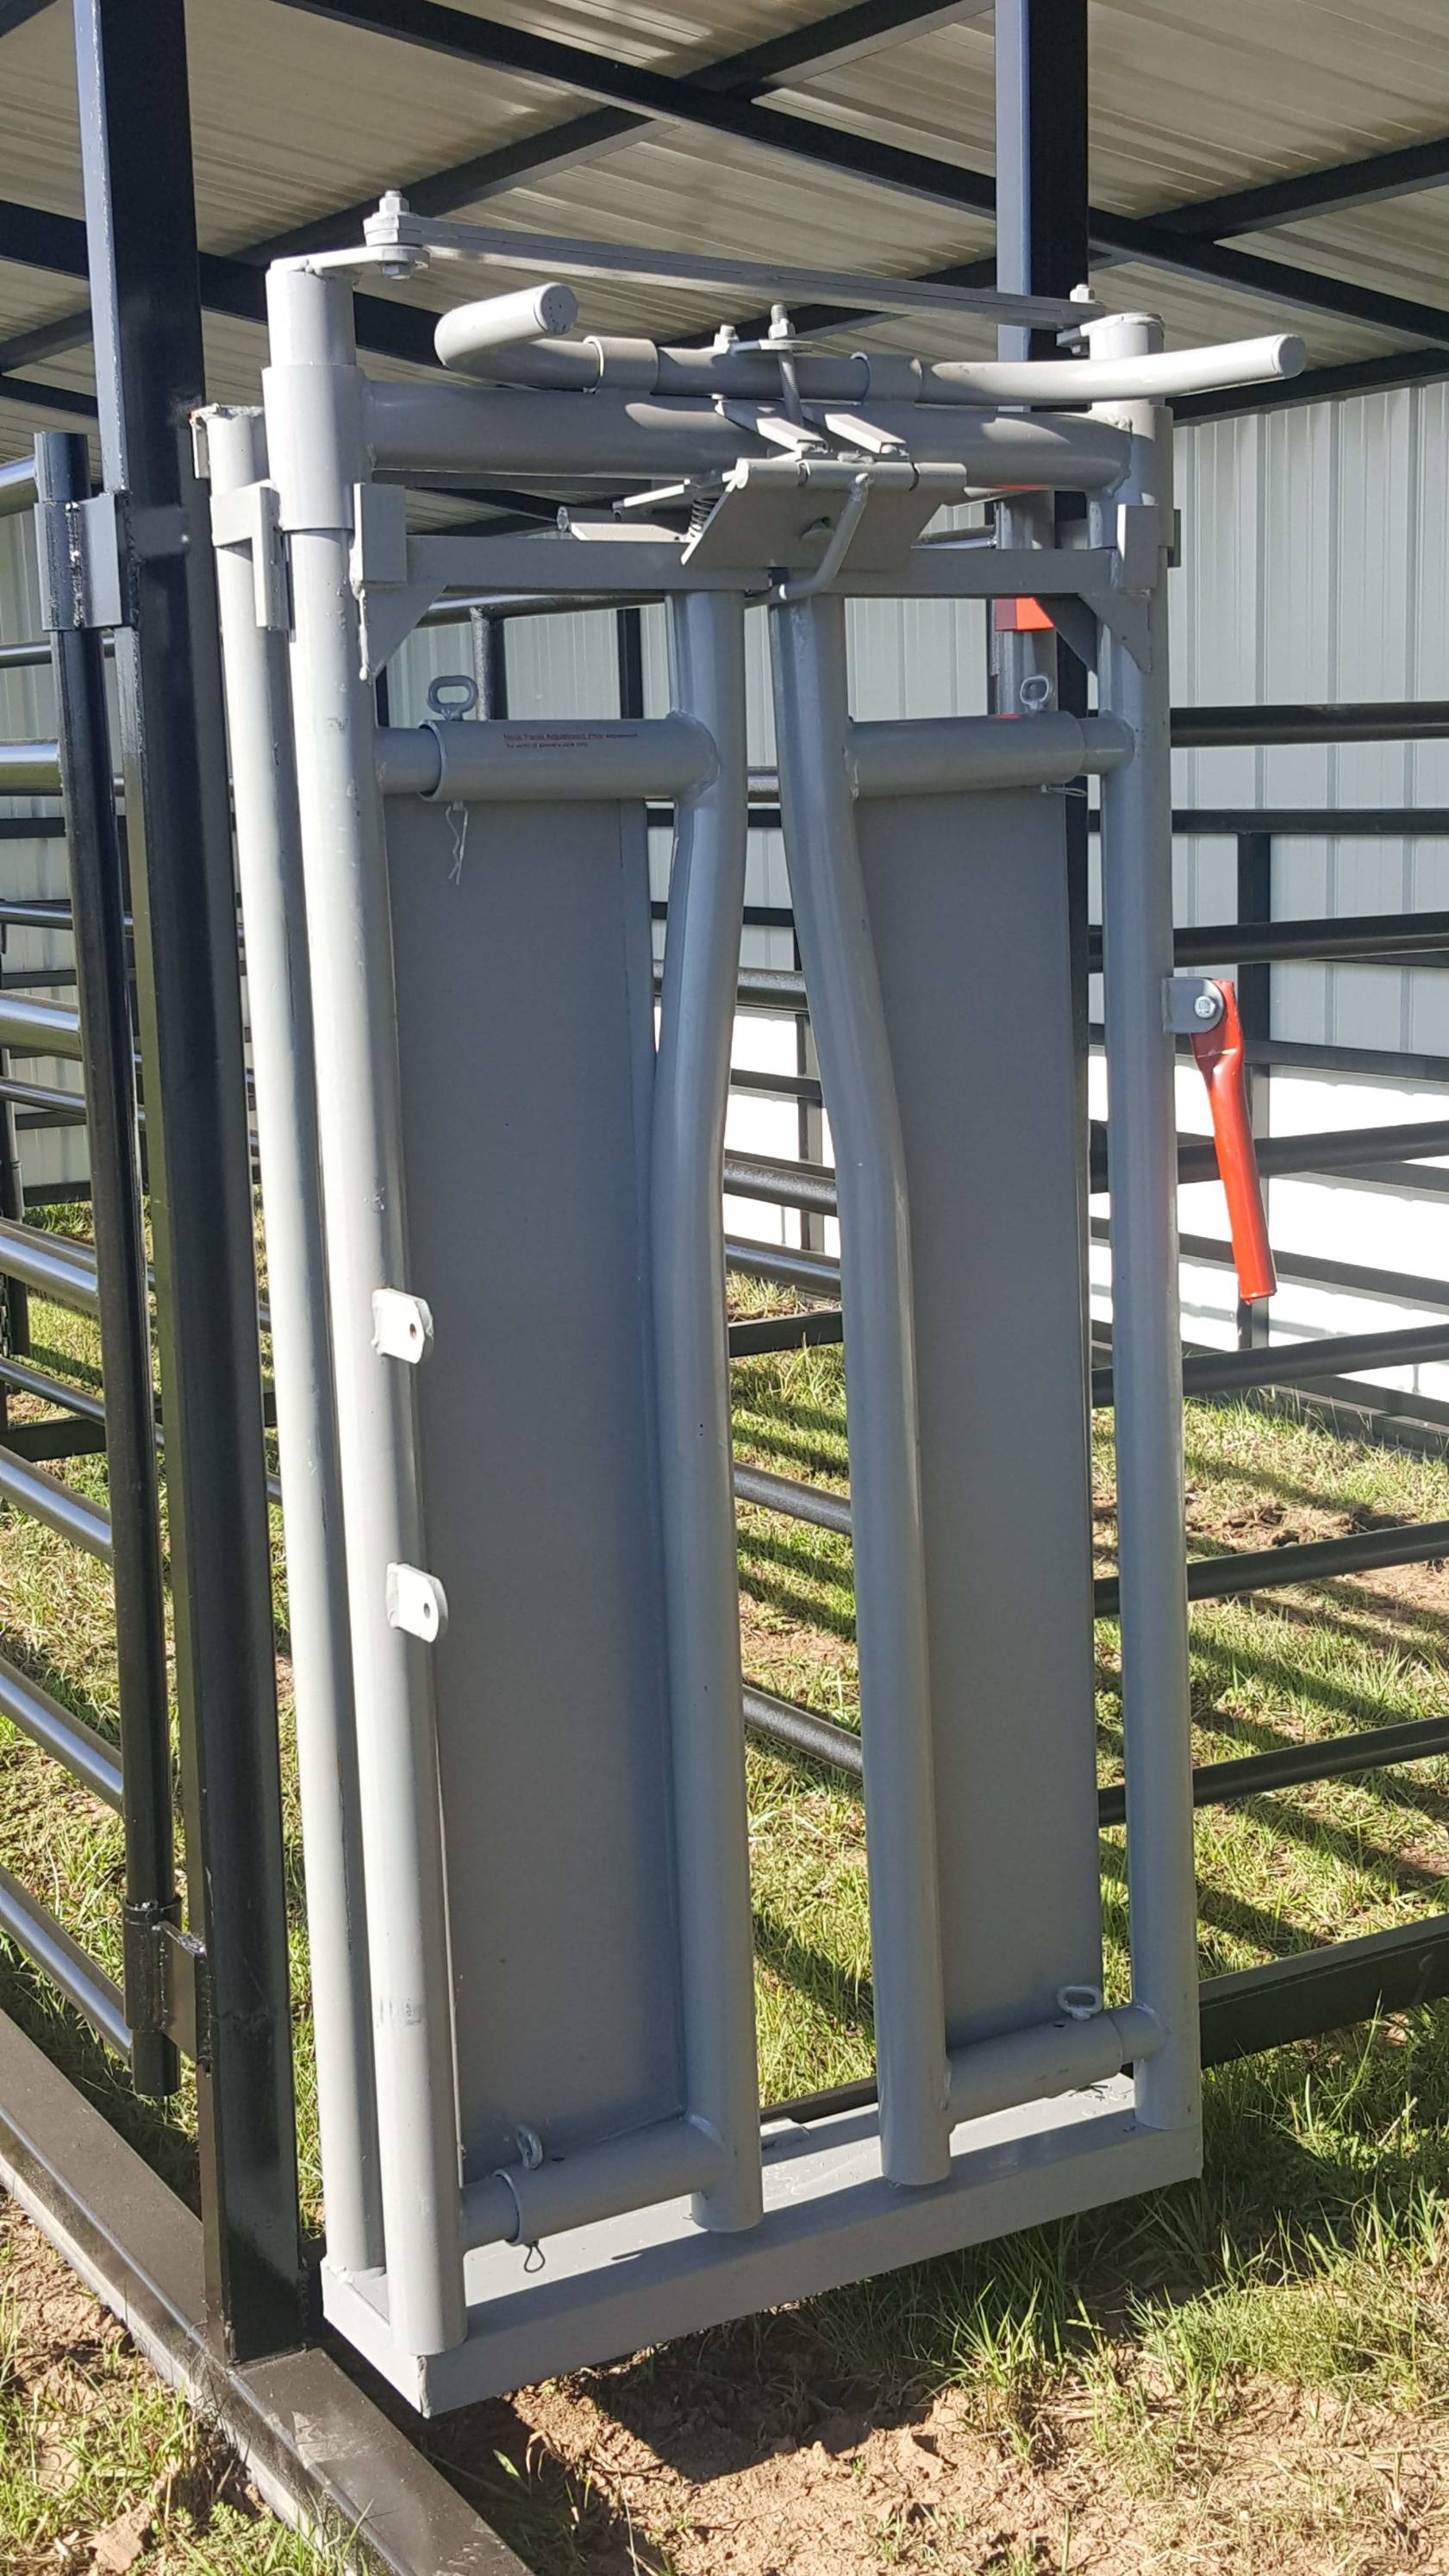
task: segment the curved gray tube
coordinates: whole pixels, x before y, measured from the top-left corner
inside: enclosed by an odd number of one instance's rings
[[[772,647],[782,811],[795,918],[836,1156],[849,1431],[855,1467],[852,1493],[872,1954],[884,2172],[896,2184],[933,2184],[949,2171],[946,2052],[908,1201],[902,1135],[847,772],[847,690],[844,604],[837,598],[816,597],[772,611]]]
[[[747,2229],[762,2216],[752,1937],[732,1459],[722,1203],[723,1148],[747,854],[746,678],[743,601],[737,596],[690,594],[670,603],[676,705],[711,730],[718,754],[713,781],[679,807],[670,893],[653,1116],[651,1229],[656,1381],[687,2115],[719,2140],[729,2161],[697,2191],[695,2214],[709,2228]]]
[[[961,406],[1015,404],[1084,410],[1091,402],[1169,398],[1298,375],[1305,363],[1305,343],[1294,334],[1276,334],[1194,349],[1104,359],[1024,361],[926,361],[899,353],[798,353],[793,363],[801,398],[856,406],[892,402]],[[449,312],[434,335],[439,357],[448,368],[487,381],[524,387],[581,390],[599,387],[660,395],[779,400],[780,360],[757,348],[658,347],[649,342],[600,336],[499,338],[496,299]]]

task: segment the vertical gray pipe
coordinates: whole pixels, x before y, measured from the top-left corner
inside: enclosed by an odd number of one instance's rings
[[[317,1083],[285,638],[258,625],[250,551],[223,547],[217,566],[259,1153],[264,1204],[277,1430],[282,1488],[321,2149],[329,2261],[348,2273],[380,2268],[384,2259],[373,2079],[370,1999],[340,1480],[326,1308],[326,1266],[316,1124]],[[212,490],[220,497],[266,478],[266,451],[260,412],[214,410],[206,416]]]
[[[1125,1773],[1133,1999],[1155,2015],[1164,2033],[1162,2049],[1137,2069],[1138,2116],[1152,2128],[1192,2127],[1200,2113],[1180,1332],[1176,1217],[1175,1043],[1165,1024],[1164,985],[1173,968],[1170,710],[1165,551],[1158,558],[1145,669],[1104,626],[1100,646],[1100,706],[1130,723],[1138,739],[1134,759],[1102,783],[1101,852]],[[1171,415],[1149,404],[1114,407],[1109,416],[1131,433],[1130,471],[1117,502],[1157,504],[1164,550],[1171,523]],[[1117,316],[1092,328],[1092,356],[1131,357],[1161,347],[1160,326],[1143,316]],[[1094,506],[1095,544],[1117,534],[1111,504]]]
[[[708,727],[718,748],[718,775],[679,808],[670,890],[653,1118],[651,1227],[655,1350],[687,2116],[719,2138],[731,2159],[720,2182],[695,2198],[695,2216],[707,2227],[738,2230],[759,2222],[762,2197],[744,1741],[738,1720],[742,1689],[736,1535],[733,1494],[722,1201],[724,1134],[745,882],[748,811],[743,600],[736,596],[694,594],[670,603],[675,704]]]
[[[949,2170],[949,2122],[908,1205],[903,1140],[846,768],[848,705],[844,607],[839,598],[821,596],[777,607],[771,620],[782,814],[796,926],[836,1158],[849,1430],[872,1951],[883,2168],[889,2180],[929,2185]]]
[[[464,2340],[458,2125],[431,1646],[389,1623],[388,1567],[425,1565],[411,1365],[374,1349],[373,1292],[409,1289],[393,962],[383,811],[376,778],[372,692],[360,675],[358,607],[348,580],[354,488],[366,475],[350,290],[343,280],[275,266],[267,279],[272,360],[264,378],[269,455],[289,544],[293,621],[290,663],[314,1021],[333,1353],[349,1587],[390,2326],[399,2349],[421,2356]]]

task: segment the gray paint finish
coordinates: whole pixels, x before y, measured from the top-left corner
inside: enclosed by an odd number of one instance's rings
[[[1027,791],[861,802],[857,822],[904,1136],[910,1203],[947,2029],[952,2046],[1050,2017],[1063,1982],[1100,1982],[1087,1401],[1074,1135],[1075,1107],[1062,800],[1051,792]],[[870,1474],[869,1459],[853,1459],[853,1490]]]
[[[642,814],[610,803],[475,809],[456,875],[453,823],[442,809],[410,798],[389,803],[388,828],[408,1194],[410,1287],[432,1306],[436,1344],[418,1373],[427,1562],[446,1587],[450,1625],[434,1652],[466,2179],[516,2159],[514,2129],[526,2123],[557,2149],[666,2117],[682,2108],[668,1744],[647,1285],[647,1204],[653,1028],[647,852]]]

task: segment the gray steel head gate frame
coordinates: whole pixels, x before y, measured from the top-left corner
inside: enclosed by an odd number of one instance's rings
[[[1159,619],[1166,393],[1209,414],[1233,353],[1153,380],[1139,325],[1097,325],[1094,360],[1064,369],[1064,296],[1086,269],[1086,10],[998,0],[1000,351],[1031,377],[894,360],[823,362],[781,330],[723,354],[568,338],[567,296],[469,308],[445,324],[447,356],[498,389],[362,386],[346,330],[347,287],[279,284],[282,354],[271,478],[258,421],[211,415],[232,723],[267,759],[236,765],[257,1103],[279,1310],[276,1395],[292,1594],[329,2222],[328,2297],[343,2326],[425,2405],[1190,2170],[1197,2149],[1189,1805],[1442,1749],[1439,1719],[1189,1773],[1172,1424],[1192,1389],[1443,1355],[1449,1327],[1178,1361],[1171,1277],[1174,1168],[1160,993],[1172,946]],[[61,1413],[0,1440],[0,1491],[116,1572],[120,1750],[0,1662],[0,1710],[125,1817],[124,1989],[1,1872],[0,1929],[153,2091],[199,2071],[202,2219],[197,2222],[8,2019],[0,2017],[0,2171],[163,2368],[201,2392],[287,2510],[330,2507],[399,2571],[517,2564],[315,2345],[298,2231],[283,1882],[226,769],[206,541],[186,419],[204,392],[182,1],[74,0],[92,305],[40,334],[56,349],[94,332],[98,398],[35,387],[49,408],[100,415],[104,495],[73,441],[0,468],[0,512],[39,506],[50,640],[0,650],[58,677],[57,742],[0,745],[0,793],[60,793],[65,813],[3,830],[65,831],[73,905],[0,901],[0,922],[74,929],[79,1007],[0,998],[0,1383]],[[738,1469],[774,1506],[856,1531],[882,2099],[872,2082],[777,2108],[757,2128],[743,1873],[720,1264],[844,1292],[857,1488],[853,1501]],[[728,1161],[729,1185],[846,1221],[844,1263],[720,1242],[724,1093],[745,821],[766,816],[743,772],[738,610],[756,600],[774,624],[780,740],[805,977],[742,975],[738,997],[799,1013],[808,983],[840,1155],[838,1175],[806,1164]],[[580,729],[379,726],[355,677],[437,597],[482,584],[496,610],[551,598],[671,601],[675,715],[646,726],[638,670],[620,708],[635,722]],[[482,1632],[517,1634],[515,1496],[527,1537],[549,1484],[522,1444],[551,1259],[569,1249],[522,1170],[566,1177],[577,1245],[607,1257],[602,1414],[573,1375],[541,1443],[593,1466],[587,1510],[560,1532],[582,1607],[548,1651],[565,1728],[539,1726],[525,1671],[479,1657]],[[1075,1520],[1087,1402],[1115,1397],[1136,1480],[1135,1539],[1123,1522],[1133,1845],[1131,2005],[1101,2011],[1090,1820],[1120,1822],[1124,1791],[1091,1789],[1080,1672],[1083,1617],[1116,1614],[1117,1579],[1090,1590]],[[1003,638],[997,705],[1047,703],[1004,727],[852,726],[845,705],[841,600],[902,591],[986,598],[994,586],[1051,599],[1051,638]],[[1085,1038],[1085,805],[1055,790],[1086,766],[1102,773],[1113,1062],[1143,1074],[1113,1116],[1118,1367],[1088,1372],[1078,1337],[1082,1242],[1063,1248],[1073,1133],[1059,1043],[1022,1045],[1022,1029]],[[961,1213],[988,1203],[1029,1259],[1061,1267],[1034,1433],[1055,1465],[1044,1537],[994,1553],[962,1485],[988,1487],[1008,1428],[944,1353],[954,1298],[1002,1314]],[[1208,2061],[1446,1988],[1444,1920],[1214,1981],[1201,1991]],[[607,493],[664,476],[655,521],[575,523],[544,555],[495,537],[408,541],[396,484],[484,463],[568,486],[583,454]],[[1248,810],[1178,818],[1237,837],[1241,920],[1178,934],[1175,962],[1410,953],[1440,962],[1449,916],[1272,922],[1269,834],[1332,828],[1334,817]],[[1030,1104],[1040,1190],[948,1132],[911,1045],[922,994],[949,1028],[963,977]],[[516,1062],[535,1056],[539,932],[568,953],[547,1099],[479,1203],[513,1207],[491,1247],[443,1228],[429,1183],[458,1097],[496,1139],[519,1111]],[[189,1873],[188,1926],[178,1924],[135,1099],[139,1072],[155,1245]],[[26,1226],[15,1122],[85,1117],[95,1246]],[[1251,1589],[1444,1552],[1449,1529],[1380,1532],[1193,1566],[1188,1593]],[[1449,709],[1184,710],[1172,738],[1200,742],[1449,732]],[[106,1402],[52,1377],[27,1350],[27,1288],[100,1314]],[[960,311],[969,297],[714,264],[714,280],[842,310]],[[1274,1169],[1354,1168],[1444,1150],[1436,1125],[1272,1141]],[[677,820],[657,1066],[650,1025],[642,818]],[[816,1759],[862,1770],[862,1740],[748,1687],[745,1724]],[[997,548],[912,544],[935,498],[997,492]],[[381,269],[480,248],[391,204],[368,244]],[[486,1301],[525,1277],[539,1293],[506,1312],[526,1402],[509,1406],[478,1325]],[[113,650],[133,921],[124,921],[99,656]],[[1259,1058],[1446,1078],[1443,1061],[1273,1047],[1257,1000]],[[1300,1259],[1289,1273],[1443,1303],[1442,1284]],[[106,1445],[111,1511],[46,1473],[43,1461]],[[426,319],[367,297],[372,345],[425,355]],[[14,1074],[11,1054],[75,1057],[84,1106]],[[628,274],[639,255],[541,244],[555,274]],[[258,316],[261,275],[201,262],[201,291]],[[839,1317],[735,1327],[729,1347],[839,1334]],[[623,1855],[606,1873],[542,1874],[569,1835]],[[1449,833],[1444,808],[1355,813],[1355,829]],[[931,1082],[971,1099],[976,1060],[953,1029]],[[1041,1506],[1041,1457],[1011,1424],[1013,1472]],[[609,2003],[592,2032],[556,2009],[574,1983]],[[1057,553],[1056,526],[1085,494],[1086,553]],[[365,1183],[329,1217],[318,1160]],[[1103,714],[1084,725],[1085,664],[1100,648]],[[321,739],[287,705],[333,694]],[[502,654],[482,659],[485,712],[498,716]],[[134,933],[140,1048],[123,1005]],[[703,266],[658,260],[651,274],[708,283]],[[965,1612],[981,1672],[962,1696]],[[321,917],[321,961],[305,972],[307,916]],[[491,1593],[470,1598],[478,1563],[496,1557]]]
[[[252,1022],[297,1679],[329,2235],[322,2287],[331,2320],[427,2410],[1196,2170],[1199,2122],[1177,1282],[1165,569],[1172,535],[1168,393],[1289,371],[1301,353],[1282,339],[1168,358],[1149,320],[999,298],[1002,323],[1079,331],[1086,356],[982,365],[825,357],[789,338],[685,350],[571,337],[567,276],[630,264],[591,245],[547,245],[553,285],[453,311],[439,353],[474,382],[372,383],[356,363],[353,275],[498,247],[386,198],[362,248],[273,267],[264,435],[256,415],[206,414],[247,937],[260,943]],[[838,1160],[879,2104],[813,2126],[759,2129],[719,1193],[748,820],[742,619],[751,600],[771,616],[783,812],[798,936]],[[1103,2006],[1092,1733],[1089,1526],[1064,786],[1102,778],[1132,2000]],[[378,726],[372,680],[419,617],[450,591],[669,600],[674,712],[583,727],[439,717],[413,732]],[[1023,717],[857,725],[847,701],[845,606],[851,597],[991,598],[1030,590],[1098,669],[1099,714],[1066,714],[1031,672]],[[1029,1228],[1068,1319],[1023,1450],[958,1327],[993,1290],[969,1237]],[[408,474],[515,475],[541,458],[568,480],[652,484],[644,502],[529,539],[408,535]],[[960,1615],[971,1537],[1012,1456],[1039,1557],[1014,1569],[1029,1616]],[[942,504],[1001,492],[1087,496],[1088,544],[1066,549],[1016,501],[990,541],[917,542]],[[1036,1173],[1002,1190],[964,1105],[990,1066],[1024,1088]],[[663,798],[678,812],[657,1058],[649,951],[646,809]],[[997,1016],[939,1075],[914,1042],[943,965]],[[511,1090],[529,962],[547,940],[555,1004],[547,1068]]]

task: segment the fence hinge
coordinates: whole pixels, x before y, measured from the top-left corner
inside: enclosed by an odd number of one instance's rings
[[[115,628],[131,623],[123,495],[103,491],[90,498],[59,501],[42,500],[37,509],[41,623],[47,633],[77,628]]]
[[[186,2059],[200,2066],[209,2062],[211,2021],[209,1966],[203,1941],[183,1929],[172,1912],[153,1907],[126,1905],[123,1920],[124,1962],[126,2008],[133,2030],[166,2035]]]

